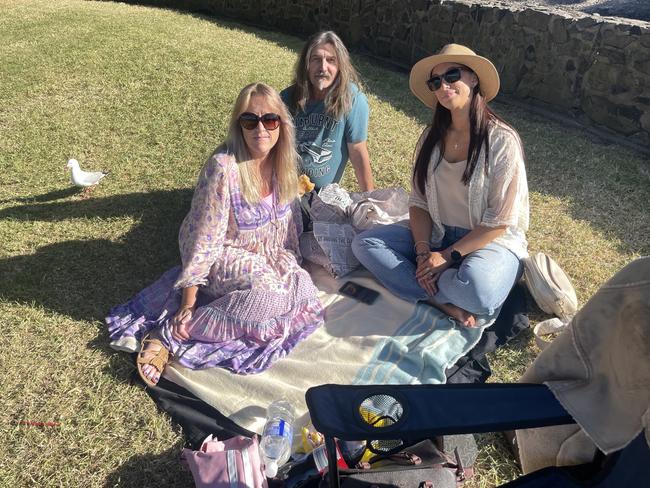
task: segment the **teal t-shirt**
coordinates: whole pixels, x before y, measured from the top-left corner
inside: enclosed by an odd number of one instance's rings
[[[324,101],[317,101],[308,103],[303,111],[296,113],[291,106],[293,86],[287,88],[281,92],[281,97],[293,115],[296,132],[296,139],[297,149],[301,159],[301,169],[319,189],[331,183],[338,183],[342,176],[349,156],[347,144],[361,142],[367,140],[369,109],[366,97],[354,83],[351,87],[353,97],[353,101],[351,109],[348,114],[337,120],[326,113]]]

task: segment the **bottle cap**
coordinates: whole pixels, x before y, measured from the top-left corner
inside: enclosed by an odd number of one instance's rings
[[[265,474],[267,478],[271,478],[275,477],[278,471],[278,466],[276,461],[268,461],[270,462],[266,463],[265,470]]]

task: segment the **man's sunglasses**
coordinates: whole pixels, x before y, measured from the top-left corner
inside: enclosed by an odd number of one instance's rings
[[[432,75],[426,82],[429,90],[433,92],[438,90],[442,85],[443,80],[449,84],[456,82],[460,80],[463,68],[459,67],[453,67],[441,75]]]
[[[274,113],[267,113],[260,116],[246,111],[239,116],[239,123],[242,128],[248,130],[252,130],[256,128],[261,120],[263,127],[267,130],[275,130],[279,127],[281,119],[279,115]]]

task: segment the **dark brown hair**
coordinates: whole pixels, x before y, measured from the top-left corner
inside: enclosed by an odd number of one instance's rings
[[[461,180],[464,184],[468,185],[477,166],[482,146],[485,150],[485,161],[484,170],[487,176],[489,164],[489,154],[490,144],[488,134],[490,127],[498,122],[510,129],[516,134],[515,130],[506,122],[489,108],[480,92],[478,83],[473,90],[473,95],[470,105],[470,139],[468,149],[466,168]],[[413,183],[421,193],[425,193],[425,185],[432,151],[439,144],[439,154],[434,169],[440,164],[445,151],[445,136],[451,124],[451,112],[438,102],[435,110],[429,132],[423,142],[419,152],[417,155],[413,173]]]

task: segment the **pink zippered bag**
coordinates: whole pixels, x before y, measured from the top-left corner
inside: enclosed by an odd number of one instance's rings
[[[200,450],[183,449],[181,458],[187,465],[191,471],[197,488],[269,488],[261,464],[257,437],[251,438],[240,436],[221,441],[211,435],[203,441]]]

